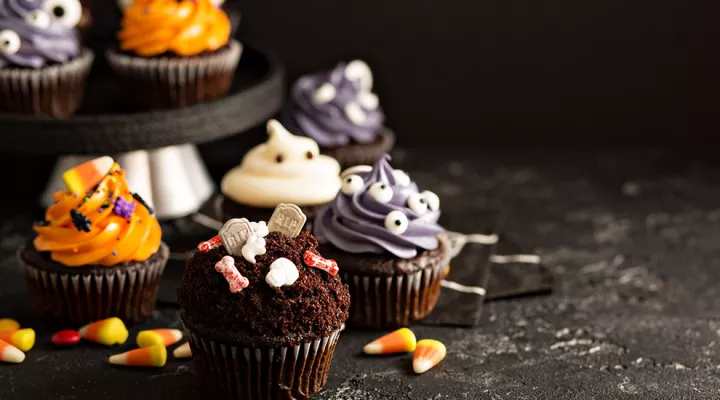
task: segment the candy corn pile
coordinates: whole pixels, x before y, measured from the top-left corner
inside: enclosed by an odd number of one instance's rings
[[[140,367],[163,367],[167,360],[167,347],[176,344],[182,339],[183,335],[181,331],[176,329],[154,329],[138,332],[135,342],[139,348],[110,356],[108,360],[110,364]],[[129,333],[123,321],[118,318],[110,318],[85,325],[76,331],[72,330],[63,330],[54,334],[51,339],[52,344],[58,347],[67,347],[76,345],[82,340],[89,341],[108,346],[121,345],[127,341]],[[31,350],[35,343],[36,336],[34,329],[24,328],[14,319],[0,319],[0,361],[11,363],[22,363],[25,359],[25,352]],[[188,341],[174,349],[173,354],[176,358],[191,358],[191,351]]]

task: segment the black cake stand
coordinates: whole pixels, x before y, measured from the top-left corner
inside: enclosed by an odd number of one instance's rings
[[[96,56],[96,64],[89,80],[83,107],[74,117],[62,120],[31,116],[0,114],[0,148],[19,153],[60,155],[40,201],[46,207],[52,200],[52,193],[64,187],[61,178],[62,173],[73,166],[99,155],[111,154],[128,173],[129,185],[153,205],[159,219],[171,219],[191,214],[213,195],[214,187],[195,145],[235,135],[261,123],[274,114],[282,105],[284,70],[274,57],[246,44],[229,94],[219,100],[177,109],[147,112],[134,110],[131,105],[121,99],[120,92],[101,56]]]

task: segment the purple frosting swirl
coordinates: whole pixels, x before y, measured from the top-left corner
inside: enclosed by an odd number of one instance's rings
[[[81,50],[79,38],[75,29],[68,28],[49,17],[49,24],[45,28],[29,23],[27,17],[32,11],[39,10],[43,12],[43,5],[41,0],[0,0],[0,31],[9,30],[14,32],[20,37],[21,45],[19,50],[13,54],[7,54],[0,50],[0,68],[10,66],[33,68],[40,68],[48,64],[63,63],[78,56]]]
[[[341,62],[332,70],[299,78],[292,88],[290,100],[284,114],[284,122],[295,132],[309,137],[316,141],[321,147],[332,148],[343,146],[352,142],[361,143],[368,143],[375,140],[384,123],[385,117],[377,102],[377,97],[370,92],[372,78],[369,68],[361,60],[350,63]],[[350,65],[354,67],[360,65],[366,76],[364,80],[360,77],[349,79],[345,69]],[[331,84],[335,95],[318,101],[317,92],[323,86],[327,89]],[[346,109],[352,103],[359,108],[362,118],[349,118]]]
[[[390,157],[386,155],[378,161],[372,171],[360,174],[364,181],[363,188],[350,196],[340,192],[333,202],[321,210],[315,221],[314,233],[319,242],[332,244],[342,250],[352,253],[383,253],[388,252],[400,258],[408,259],[417,256],[418,249],[433,250],[439,246],[438,235],[445,230],[436,223],[441,213],[439,209],[421,214],[415,212],[408,205],[408,200],[411,195],[419,193],[417,185],[412,182],[405,186],[395,176],[389,162]],[[409,221],[407,229],[401,234],[392,233],[385,226],[385,218],[391,211],[401,211]],[[392,199],[385,204],[377,200],[369,193],[369,189],[375,182],[381,182],[390,186],[393,191]]]

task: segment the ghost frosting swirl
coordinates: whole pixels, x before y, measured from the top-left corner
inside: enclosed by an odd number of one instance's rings
[[[445,230],[436,223],[440,215],[438,196],[428,191],[420,192],[416,184],[402,171],[393,169],[389,163],[389,155],[384,155],[373,168],[367,167],[355,167],[344,172],[341,192],[336,199],[320,212],[315,223],[315,235],[321,243],[328,242],[340,249],[350,253],[383,253],[388,252],[400,258],[408,259],[417,256],[418,249],[431,250],[438,248],[438,236]]]
[[[80,55],[81,47],[77,32],[74,28],[80,20],[82,9],[78,0],[0,0],[0,68],[9,67],[40,68],[47,65],[64,63]]]
[[[248,206],[270,208],[282,203],[292,203],[302,206],[313,206],[327,203],[335,197],[341,186],[339,175],[340,169],[339,164],[331,157],[320,155],[318,145],[310,138],[296,136],[287,131],[278,121],[270,120],[267,125],[269,140],[265,143],[255,147],[246,154],[241,164],[227,173],[222,180],[221,188],[224,195],[237,202]]]
[[[371,92],[373,79],[370,69],[363,61],[356,60],[349,63],[340,63],[330,71],[302,77],[293,86],[289,105],[285,112],[285,119],[292,128],[316,141],[321,147],[332,148],[343,146],[353,142],[358,143],[369,143],[375,140],[383,125],[385,117],[379,106],[377,96]]]

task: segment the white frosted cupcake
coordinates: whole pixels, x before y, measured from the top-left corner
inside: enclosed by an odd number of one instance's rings
[[[287,131],[276,119],[267,122],[268,141],[251,149],[244,157],[240,165],[229,171],[222,179],[221,190],[224,195],[218,207],[218,213],[221,220],[237,217],[245,217],[251,220],[268,220],[274,209],[279,203],[292,203],[300,206],[310,221],[320,208],[334,199],[341,187],[340,166],[336,160],[328,156],[320,155],[319,148],[316,142],[308,137],[297,136]]]

